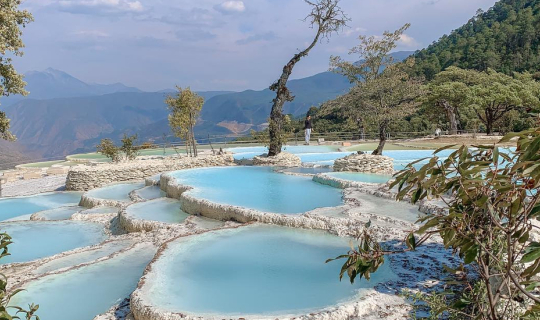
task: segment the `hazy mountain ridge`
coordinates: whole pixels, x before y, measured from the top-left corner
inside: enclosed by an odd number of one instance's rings
[[[19,101],[29,99],[46,99],[90,96],[101,95],[119,92],[142,92],[140,89],[127,86],[121,83],[107,84],[90,84],[82,81],[72,76],[65,72],[51,68],[41,71],[31,71],[24,74],[24,79],[27,84],[26,89],[30,94],[25,97],[18,95],[7,97],[0,99],[0,103],[5,106],[8,106]]]

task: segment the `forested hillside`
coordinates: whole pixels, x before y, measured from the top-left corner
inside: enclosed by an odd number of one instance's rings
[[[540,0],[501,0],[484,13],[480,11],[464,25],[448,35],[443,36],[440,40],[415,54],[417,64],[415,70],[417,74],[423,75],[430,81],[436,74],[450,66],[457,66],[464,69],[486,70],[490,68],[507,74],[528,71],[540,78]]]

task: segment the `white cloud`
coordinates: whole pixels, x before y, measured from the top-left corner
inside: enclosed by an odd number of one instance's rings
[[[347,37],[352,36],[358,37],[361,34],[366,32],[367,30],[367,29],[359,27],[355,27],[357,28],[347,28],[343,31],[343,35]]]
[[[144,11],[144,8],[141,2],[137,0],[84,0],[74,1],[60,0],[57,4],[61,10],[72,13],[87,14],[104,14],[127,13],[139,13]]]
[[[400,43],[401,44],[407,47],[418,47],[419,45],[418,41],[417,41],[412,37],[406,34],[402,34],[402,35],[399,41]]]
[[[226,1],[214,7],[217,11],[219,11],[223,13],[240,13],[245,11],[246,9],[243,1],[236,1],[230,0],[232,1]]]

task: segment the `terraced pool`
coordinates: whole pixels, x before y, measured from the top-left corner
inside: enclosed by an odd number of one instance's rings
[[[195,315],[210,315],[218,318],[254,315],[302,314],[360,297],[366,288],[372,288],[378,283],[389,280],[395,277],[386,264],[374,274],[369,282],[365,280],[357,281],[353,286],[346,281],[340,282],[338,276],[339,263],[325,263],[326,259],[347,252],[348,240],[320,232],[269,226],[252,226],[233,230],[227,230],[207,233],[200,236],[177,240],[169,245],[162,255],[153,265],[141,293],[151,304],[167,312],[180,312]]]
[[[225,167],[194,169],[178,171],[170,174],[180,183],[195,188],[187,192],[192,196],[218,203],[244,207],[266,212],[293,214],[303,213],[321,207],[330,207],[342,205],[342,195],[340,190],[313,182],[310,177],[294,176],[274,172],[273,168],[263,167],[238,167]]]

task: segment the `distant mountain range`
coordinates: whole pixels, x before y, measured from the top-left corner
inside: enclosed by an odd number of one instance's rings
[[[20,96],[12,96],[1,99],[0,103],[6,106],[25,99],[46,99],[70,97],[79,97],[100,95],[121,92],[141,92],[141,90],[118,83],[108,85],[98,84],[92,84],[86,83],[62,71],[51,68],[41,71],[32,71],[24,74],[24,79],[27,83],[26,90],[31,93],[26,97]]]
[[[50,69],[40,72],[29,72],[24,76],[30,96],[26,97],[11,97],[0,99],[2,106],[11,120],[13,132],[18,136],[17,150],[31,151],[32,157],[57,157],[73,153],[94,151],[97,143],[105,137],[118,141],[124,133],[137,133],[141,141],[153,140],[161,143],[163,134],[170,135],[167,120],[168,111],[164,102],[166,96],[175,90],[168,89],[157,92],[146,92],[119,83],[110,85],[88,84],[62,71]],[[266,89],[258,91],[248,90],[241,92],[211,91],[198,93],[206,99],[196,131],[197,136],[236,134],[248,133],[250,129],[258,130],[264,127],[270,112],[274,92]],[[304,115],[311,106],[317,106],[348,91],[351,85],[345,77],[331,72],[323,72],[310,77],[290,81],[288,85],[295,98],[294,102],[286,103],[284,108],[286,113],[300,116]],[[408,56],[413,52],[396,52],[395,56],[398,60]],[[4,150],[0,144],[0,153]]]

